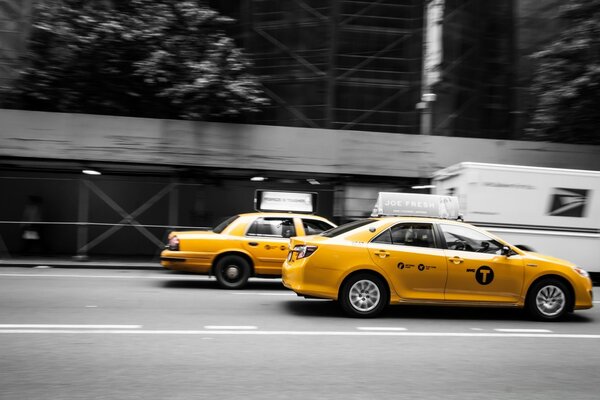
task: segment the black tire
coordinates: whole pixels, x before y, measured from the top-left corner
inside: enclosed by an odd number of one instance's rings
[[[554,321],[562,319],[568,313],[573,309],[573,298],[571,292],[565,283],[557,279],[551,278],[545,278],[535,283],[530,289],[527,298],[526,306],[529,313],[534,319],[542,321]]]
[[[342,308],[346,314],[353,317],[368,318],[374,317],[382,313],[389,303],[389,290],[385,281],[381,278],[373,274],[367,273],[358,273],[350,277],[343,283],[338,300]]]
[[[251,269],[249,263],[242,257],[235,255],[229,255],[220,259],[215,266],[214,271],[215,276],[220,286],[226,289],[238,289],[242,288],[246,285],[251,273]]]

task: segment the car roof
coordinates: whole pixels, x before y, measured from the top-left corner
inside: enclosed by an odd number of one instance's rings
[[[311,214],[294,213],[286,212],[253,212],[249,213],[245,213],[237,214],[241,217],[279,217],[306,218],[310,218],[324,220],[329,221],[325,218],[317,215]]]
[[[459,221],[450,219],[427,217],[403,216],[397,217],[370,217],[369,219],[377,220],[382,221],[387,221],[394,220],[400,222],[400,221],[421,222],[428,223],[437,222],[463,223],[463,221]]]

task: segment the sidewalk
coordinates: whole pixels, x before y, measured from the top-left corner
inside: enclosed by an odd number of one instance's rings
[[[54,257],[34,256],[22,257],[24,256],[13,256],[9,257],[0,257],[0,267],[38,267],[43,266],[59,268],[87,268],[110,269],[161,269],[162,267],[158,258],[149,258],[113,257],[90,257],[86,259],[82,259],[77,257],[59,256]]]

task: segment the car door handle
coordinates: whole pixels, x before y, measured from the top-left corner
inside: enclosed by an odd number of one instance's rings
[[[385,258],[390,256],[390,254],[384,251],[378,251],[380,252],[375,252],[376,255],[381,258]]]
[[[258,246],[258,243],[256,242],[249,242],[248,245],[253,246]]]
[[[463,262],[464,260],[461,258],[456,256],[452,258],[451,257],[450,261],[455,264],[459,264]]]

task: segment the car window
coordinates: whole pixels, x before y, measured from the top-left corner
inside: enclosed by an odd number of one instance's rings
[[[329,237],[329,238],[338,236],[345,233],[358,228],[372,223],[377,220],[371,219],[362,219],[360,220],[356,220],[339,226],[335,228],[329,230],[322,233],[322,236]]]
[[[214,233],[220,233],[228,226],[239,217],[239,215],[235,215],[226,219],[217,225],[213,230]]]
[[[477,230],[467,227],[459,225],[455,225],[439,224],[448,249],[495,254],[500,254],[503,245],[494,239]]]
[[[250,226],[247,232],[247,236],[261,236],[283,238],[288,238],[296,235],[294,224],[292,218],[262,217],[256,219]]]
[[[435,247],[433,228],[431,224],[415,223],[401,223],[390,228],[383,232],[372,241],[372,242],[398,245],[422,247]]]
[[[302,218],[302,222],[304,229],[306,235],[312,235],[321,233],[324,231],[334,228],[334,226],[324,221],[314,219],[310,219]]]

